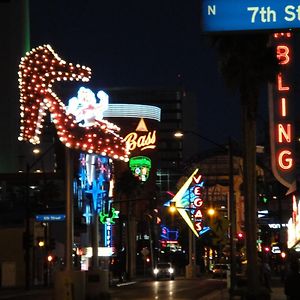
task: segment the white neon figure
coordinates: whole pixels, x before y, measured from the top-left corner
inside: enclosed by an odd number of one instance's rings
[[[109,97],[105,92],[101,90],[96,94],[100,101],[98,103],[96,97],[92,90],[82,87],[78,90],[77,97],[73,97],[69,100],[67,108],[67,113],[75,116],[77,123],[80,123],[80,126],[84,127],[93,126],[97,120],[101,121],[103,118],[103,112],[108,109]]]

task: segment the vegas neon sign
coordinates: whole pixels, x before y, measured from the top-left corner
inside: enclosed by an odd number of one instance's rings
[[[292,95],[293,89],[291,77],[292,61],[293,55],[291,43],[292,35],[289,31],[286,33],[274,33],[274,42],[276,47],[277,57],[281,66],[281,70],[277,75],[277,81],[275,86],[270,86],[269,92],[270,120],[271,155],[272,157],[272,169],[276,179],[289,189],[289,192],[292,192],[295,179],[294,138],[294,133],[292,101]]]
[[[202,176],[198,174],[198,169],[196,169],[186,181],[174,197],[172,201],[175,202],[175,206],[177,210],[182,217],[195,235],[199,237],[203,228],[203,216],[202,211],[204,202],[202,196],[203,185]]]

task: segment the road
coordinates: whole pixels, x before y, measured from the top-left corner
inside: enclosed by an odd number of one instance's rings
[[[226,287],[226,281],[222,280],[210,279],[203,279],[199,278],[191,280],[191,279],[188,280],[179,278],[174,280],[175,281],[170,280],[150,281],[138,282],[135,284],[112,288],[112,300],[123,300],[127,299],[136,300],[134,299],[143,300],[155,299],[170,300],[188,300],[192,299],[195,300],[204,298],[202,297],[213,291],[221,290]]]
[[[174,281],[170,280],[162,280],[158,281],[152,280],[139,280],[134,283],[133,282],[119,287],[115,286],[110,289],[111,295],[111,300],[154,300],[187,300],[194,299],[192,300],[205,299],[204,296],[212,292],[220,291],[226,287],[226,281],[224,280],[201,278],[187,280],[183,278],[176,278]],[[48,289],[37,289],[28,291],[20,290],[0,290],[0,299],[21,300],[53,300],[52,296],[53,290],[52,288]]]

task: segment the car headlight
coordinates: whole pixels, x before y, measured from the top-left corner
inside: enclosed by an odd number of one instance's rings
[[[173,268],[169,268],[169,270],[168,270],[170,274],[174,273],[174,269]]]
[[[156,267],[153,271],[154,274],[158,274],[159,271]]]

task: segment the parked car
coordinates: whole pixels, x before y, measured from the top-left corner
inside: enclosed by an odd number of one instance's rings
[[[224,278],[226,278],[227,274],[227,270],[228,272],[230,269],[228,264],[215,264],[212,269],[212,277],[215,278],[219,277]]]
[[[168,278],[172,280],[174,280],[175,276],[175,270],[171,263],[157,263],[157,264],[153,271],[154,277],[156,279],[164,278]]]

